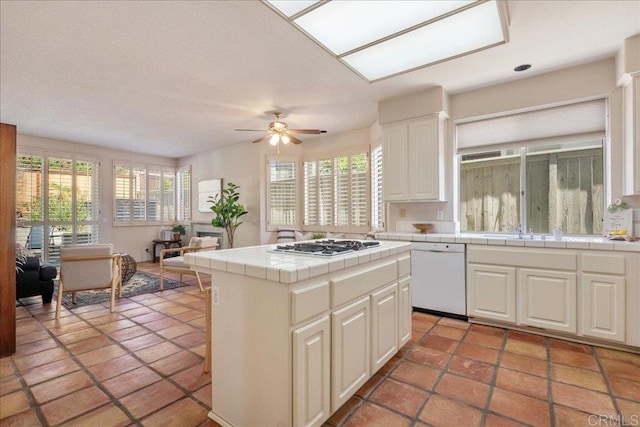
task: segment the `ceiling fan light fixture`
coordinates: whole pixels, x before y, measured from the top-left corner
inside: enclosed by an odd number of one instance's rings
[[[269,139],[270,144],[274,146],[278,144],[280,137],[280,135],[276,134],[275,134],[271,136],[270,141]]]
[[[290,141],[290,137],[287,135],[285,134],[281,136],[281,140],[284,144],[288,144]]]

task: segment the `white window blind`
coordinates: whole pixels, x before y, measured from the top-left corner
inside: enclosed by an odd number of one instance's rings
[[[378,230],[380,229],[384,229],[384,211],[382,179],[383,149],[381,144],[373,148],[371,154],[371,181],[372,179],[371,192],[372,229]]]
[[[296,159],[283,157],[268,157],[267,161],[268,203],[268,216],[267,221],[269,226],[273,227],[284,226],[293,226],[297,225],[297,216],[296,212],[297,198],[297,163]]]
[[[189,166],[180,169],[177,173],[176,195],[177,199],[176,201],[177,219],[179,221],[189,221],[191,218],[191,167]]]
[[[304,225],[311,229],[316,226],[329,230],[340,230],[359,231],[368,230],[369,222],[370,186],[368,147],[335,154],[325,158],[304,161]]]
[[[350,176],[351,180],[350,199],[351,225],[358,227],[364,227],[368,226],[369,208],[368,210],[369,197],[368,199],[369,189],[368,160],[367,153],[360,153],[351,156],[351,171]]]
[[[158,221],[162,219],[160,205],[162,198],[162,193],[161,189],[162,183],[162,170],[155,168],[149,168],[147,175],[148,185],[148,189],[147,210],[149,213],[149,221]]]
[[[310,162],[304,162],[304,225],[318,225],[318,179],[317,162],[312,161]]]
[[[162,194],[162,208],[161,219],[164,221],[173,221],[176,217],[176,188],[175,184],[176,176],[175,171],[171,170],[165,169],[162,172],[161,190]]]
[[[114,162],[114,223],[119,225],[147,223],[168,223],[177,220],[178,201],[176,183],[176,173],[174,169],[159,166],[147,165],[136,165],[123,162]],[[186,206],[181,207],[183,215],[186,210],[190,212],[190,201]],[[184,201],[184,196],[179,200]],[[190,186],[188,183],[187,192]]]
[[[46,261],[58,266],[60,247],[75,244],[84,244],[98,241],[99,218],[98,195],[98,174],[99,164],[96,159],[79,155],[41,152],[38,154],[24,151],[17,154],[16,181],[16,205],[18,213],[16,235],[18,241]]]
[[[605,137],[606,123],[606,101],[602,99],[561,106],[465,123],[461,123],[456,126],[458,154],[465,154],[492,149],[527,146],[533,144],[538,145],[548,143],[570,142],[575,140],[600,139]]]

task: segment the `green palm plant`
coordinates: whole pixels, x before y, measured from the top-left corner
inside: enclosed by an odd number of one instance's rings
[[[243,223],[239,219],[248,213],[243,205],[238,202],[240,196],[238,190],[239,186],[229,182],[226,189],[223,189],[220,194],[208,197],[208,202],[213,204],[210,208],[216,216],[212,219],[212,226],[225,229],[230,248],[233,248],[235,230]]]

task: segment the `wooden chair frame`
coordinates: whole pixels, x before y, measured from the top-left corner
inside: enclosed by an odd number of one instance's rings
[[[193,270],[189,270],[182,268],[174,268],[164,265],[164,258],[166,254],[175,253],[179,253],[178,256],[182,256],[188,252],[196,252],[202,250],[210,250],[219,245],[203,247],[192,247],[188,246],[179,248],[173,248],[165,249],[160,252],[160,290],[163,290],[164,272],[172,272],[180,274],[180,282],[182,282],[182,275],[190,275],[195,276],[201,291],[204,292],[204,288],[201,281],[199,273]]]
[[[61,257],[59,262],[71,262],[95,260],[101,260],[112,259],[112,278],[110,287],[111,291],[110,302],[110,312],[114,312],[115,306],[115,300],[116,290],[119,289],[119,295],[121,295],[122,284],[121,269],[121,254],[114,254],[110,255],[101,255],[81,257]],[[64,278],[61,270],[59,278],[57,293],[57,299],[55,319],[59,318],[60,311],[62,303],[62,296],[64,292]],[[75,289],[67,292],[72,292],[72,302],[76,303],[76,292],[100,289],[107,289],[107,287],[99,288]]]

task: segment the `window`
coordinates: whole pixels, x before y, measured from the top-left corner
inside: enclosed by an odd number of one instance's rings
[[[551,233],[556,226],[568,234],[601,234],[605,203],[604,166],[604,137],[606,105],[603,99],[465,124],[457,125],[460,166],[459,186],[461,231],[505,232],[513,230],[520,224],[525,232],[532,229],[535,233]]]
[[[177,174],[173,169],[162,167],[121,163],[114,163],[114,224],[143,224],[149,222],[170,222],[176,220],[178,210],[184,217],[186,209],[190,210],[190,197],[188,205],[177,206],[178,200],[185,204],[184,191],[190,189],[190,183],[186,184],[185,179],[190,180],[190,175],[183,172],[180,176],[180,184],[184,187],[177,190],[176,185]],[[182,191],[182,196],[177,196],[176,191]]]
[[[84,244],[98,241],[98,173],[99,165],[97,160],[79,155],[60,154],[37,152],[30,153],[26,150],[17,154],[17,184],[16,188],[17,226],[16,235],[17,241],[41,257],[45,261],[58,265],[60,247],[75,244]]]
[[[176,197],[177,215],[176,219],[179,221],[191,221],[191,168],[189,165],[178,170],[176,177]]]
[[[371,189],[371,203],[372,221],[371,225],[373,230],[383,230],[385,218],[384,214],[383,191],[382,183],[383,179],[382,170],[383,172],[383,148],[381,144],[373,148],[371,154],[371,180],[372,184]]]
[[[297,181],[296,176],[297,162],[295,158],[289,158],[285,156],[272,157],[270,155],[267,159],[267,224],[270,230],[275,230],[281,226],[298,226],[296,210],[297,200]]]
[[[368,231],[369,227],[370,190],[369,160],[369,151],[366,147],[312,160],[303,161],[304,179],[304,226],[310,229],[319,228],[340,231]]]

